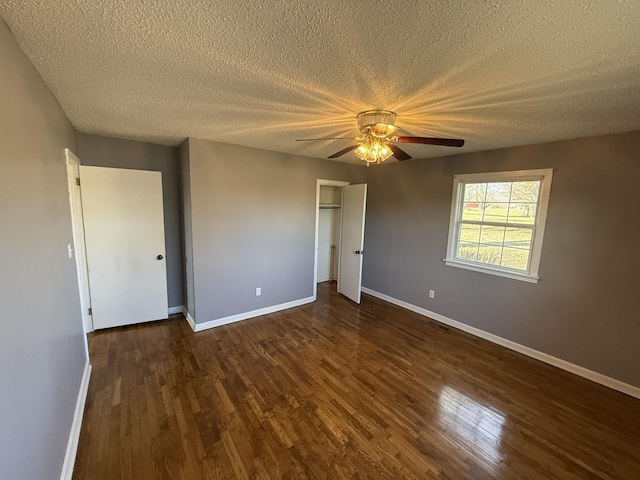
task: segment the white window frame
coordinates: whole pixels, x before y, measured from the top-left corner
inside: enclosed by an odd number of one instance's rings
[[[537,283],[540,278],[538,274],[540,260],[553,174],[553,169],[538,169],[534,170],[526,170],[454,175],[453,189],[447,250],[447,254],[444,260],[446,265],[533,283]],[[464,185],[468,183],[530,181],[541,181],[535,222],[533,228],[528,272],[511,268],[456,258],[456,254],[462,213]]]

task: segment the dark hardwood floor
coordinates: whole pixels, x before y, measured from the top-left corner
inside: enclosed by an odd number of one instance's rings
[[[89,336],[93,371],[73,479],[300,479],[429,478],[452,479],[640,479],[640,401],[459,331],[445,331],[423,317],[364,294],[360,307],[337,295],[328,283],[319,285],[319,300],[312,304],[194,334],[183,318],[96,332]]]

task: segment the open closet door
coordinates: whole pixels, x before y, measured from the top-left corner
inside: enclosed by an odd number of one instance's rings
[[[367,184],[360,185],[351,185],[343,187],[342,220],[342,232],[340,249],[341,253],[338,280],[338,292],[359,304],[361,296],[361,288],[363,251]]]

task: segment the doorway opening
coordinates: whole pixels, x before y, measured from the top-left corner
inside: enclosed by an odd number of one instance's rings
[[[367,188],[366,184],[351,185],[347,182],[318,180],[316,194],[315,262],[314,267],[313,298],[317,298],[317,283],[337,278],[337,291],[356,303],[360,303],[362,274],[365,217]]]
[[[318,179],[316,193],[315,253],[313,288],[313,296],[317,298],[317,284],[326,281],[338,281],[338,276],[340,261],[340,251],[342,216],[342,205],[343,187],[350,184],[348,182]]]
[[[340,249],[340,237],[342,217],[341,207],[342,205],[342,186],[320,185],[320,197],[318,215],[318,255],[317,262],[316,283],[329,282],[337,281],[338,277],[338,261]]]

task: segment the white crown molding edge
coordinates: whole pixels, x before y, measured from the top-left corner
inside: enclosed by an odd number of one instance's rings
[[[60,478],[62,480],[71,480],[73,473],[83,418],[92,368],[88,360],[85,365],[83,375],[80,386],[75,409],[66,451]]]
[[[370,295],[450,326],[470,334],[489,341],[548,364],[577,375],[628,395],[640,399],[640,387],[635,386],[556,357],[506,339],[460,322],[439,314],[362,286],[361,291]]]

